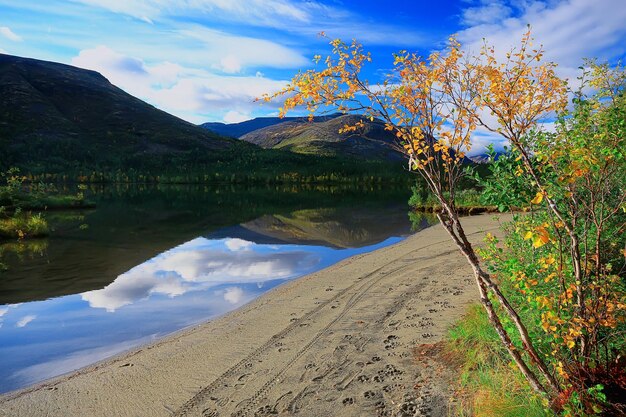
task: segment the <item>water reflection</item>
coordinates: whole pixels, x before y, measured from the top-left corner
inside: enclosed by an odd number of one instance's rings
[[[313,251],[304,251],[288,246],[262,245],[236,238],[212,240],[204,238],[198,238],[165,252],[117,277],[114,282],[102,289],[83,293],[81,297],[92,307],[105,309],[110,312],[139,300],[145,299],[154,294],[176,297],[192,291],[200,291],[227,284],[255,283],[259,285],[267,281],[290,278],[315,268],[321,261],[320,256]],[[239,286],[224,290],[224,299],[235,305],[242,299],[243,292]]]
[[[405,189],[364,190],[357,188],[325,190],[288,188],[284,189],[183,187],[161,187],[143,189],[136,188],[106,188],[88,197],[96,202],[98,208],[81,213],[52,212],[46,215],[55,231],[49,239],[1,252],[8,245],[0,244],[0,260],[10,268],[0,279],[0,304],[32,301],[102,289],[123,273],[169,249],[200,236],[212,239],[235,238],[262,243],[318,245],[338,248],[359,247],[375,244],[390,236],[399,236],[410,231],[406,205],[410,192]],[[88,229],[81,229],[80,224],[89,224]]]
[[[393,237],[377,244],[360,248],[338,249],[321,246],[285,244],[260,244],[238,238],[209,239],[200,237],[164,252],[118,276],[112,283],[101,289],[47,300],[2,307],[0,311],[3,326],[0,330],[0,372],[8,376],[0,382],[0,391],[8,391],[54,376],[62,374],[163,336],[174,331],[226,313],[246,303],[287,280],[318,270],[347,257],[379,248],[400,241],[401,237]]]
[[[347,257],[366,252],[397,242],[412,229],[406,213],[406,193],[386,192],[369,194],[359,191],[328,195],[313,190],[299,195],[294,191],[267,194],[258,190],[232,191],[168,189],[154,191],[135,191],[128,195],[102,194],[95,211],[61,218],[52,237],[33,246],[1,246],[10,267],[0,281],[0,320],[0,381],[0,392],[5,392],[74,370],[157,339],[174,331],[217,317],[242,305],[284,282],[329,266]],[[433,223],[431,218],[423,218],[419,227]],[[83,221],[89,224],[87,231],[78,228]]]

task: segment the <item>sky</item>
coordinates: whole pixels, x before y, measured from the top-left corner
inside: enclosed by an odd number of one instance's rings
[[[159,108],[193,123],[212,121],[237,122],[255,117],[277,115],[277,106],[255,103],[254,98],[279,89],[299,70],[313,67],[312,56],[329,52],[328,40],[318,35],[324,31],[330,38],[357,39],[372,53],[374,62],[367,71],[371,82],[392,66],[392,52],[405,49],[425,55],[444,46],[448,36],[455,33],[464,45],[476,51],[484,37],[498,48],[507,48],[520,39],[528,24],[532,26],[536,42],[545,45],[546,59],[558,63],[560,75],[574,80],[584,57],[593,57],[614,62],[626,54],[626,0],[508,0],[402,1],[382,2],[377,0],[68,0],[0,0],[0,52],[69,64],[98,71],[119,87]]]

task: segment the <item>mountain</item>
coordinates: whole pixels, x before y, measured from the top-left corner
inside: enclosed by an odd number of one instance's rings
[[[468,159],[476,164],[486,164],[491,162],[490,158],[494,158],[497,160],[500,156],[504,154],[504,152],[496,152],[492,155],[485,153],[468,157]]]
[[[229,149],[234,146],[241,146],[231,139],[224,138],[160,110],[130,95],[112,84],[99,73],[62,64],[0,54],[0,153],[2,157],[0,165],[9,166],[16,165],[65,166],[69,163],[91,166],[123,166],[126,162],[152,155],[187,154],[191,156]]]
[[[221,135],[234,138],[239,138],[244,135],[253,131],[286,122],[299,121],[307,121],[309,117],[286,117],[282,118],[276,117],[261,117],[237,123],[208,122],[201,125],[201,127],[218,134]],[[341,113],[331,115],[314,117],[314,119],[318,121],[327,120],[341,115]]]
[[[287,150],[298,153],[331,156],[346,156],[367,159],[389,160],[400,161],[403,157],[396,149],[396,138],[392,132],[385,130],[385,124],[379,120],[370,121],[360,116],[354,115],[333,115],[332,117],[316,118],[311,122],[306,118],[299,118],[272,125],[252,131],[240,136],[241,140],[266,148]],[[364,127],[354,132],[340,134],[339,130],[346,125],[355,125],[358,121],[363,121]]]

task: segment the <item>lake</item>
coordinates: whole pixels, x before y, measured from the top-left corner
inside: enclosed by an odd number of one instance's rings
[[[9,268],[0,277],[0,393],[15,390],[77,369],[163,337],[168,334],[219,316],[239,307],[280,284],[331,265],[345,258],[396,243],[414,231],[432,225],[436,219],[426,215],[409,220],[407,202],[410,190],[369,187],[270,187],[198,186],[119,186],[93,187],[86,192],[97,205],[96,210],[51,212],[47,216],[54,230],[49,239],[0,244],[0,258]]]

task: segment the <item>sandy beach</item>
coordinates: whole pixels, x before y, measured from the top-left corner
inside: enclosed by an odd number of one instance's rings
[[[471,270],[440,225],[422,231],[395,245],[343,261],[328,268],[280,286],[243,307],[218,319],[177,333],[153,344],[45,383],[0,397],[0,416],[232,416],[298,415],[303,416],[446,416],[454,399],[448,382],[423,360],[418,360],[416,350],[421,345],[442,341],[450,325],[461,316],[469,303],[478,299]],[[479,242],[487,231],[496,232],[499,223],[489,214],[463,219],[472,241]]]

